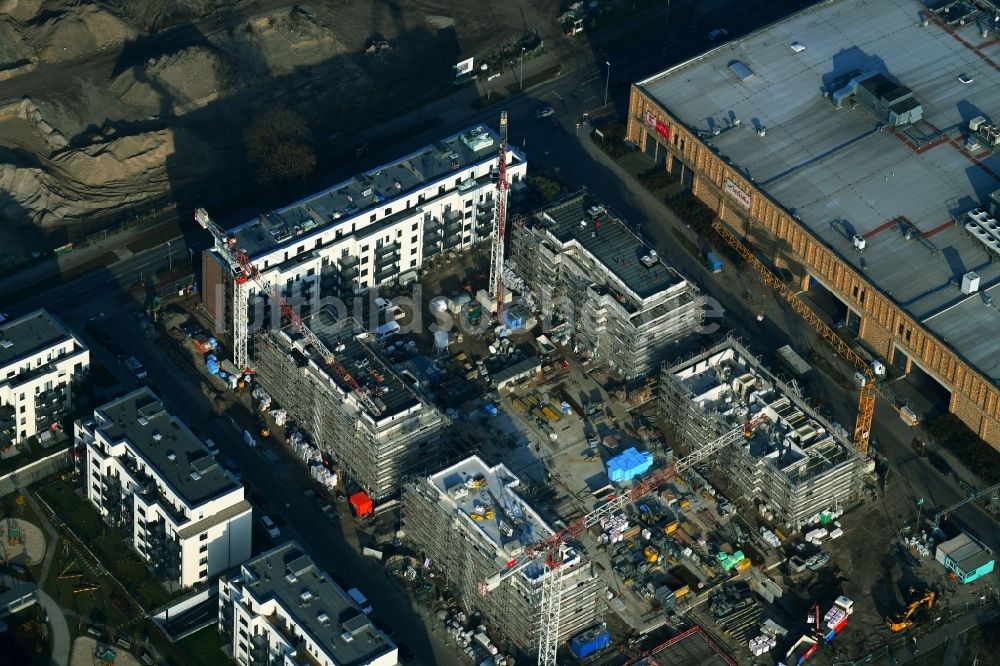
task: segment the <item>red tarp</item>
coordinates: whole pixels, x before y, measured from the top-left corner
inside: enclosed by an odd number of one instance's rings
[[[363,517],[373,512],[373,501],[363,490],[350,496],[349,500],[354,514],[358,518]]]

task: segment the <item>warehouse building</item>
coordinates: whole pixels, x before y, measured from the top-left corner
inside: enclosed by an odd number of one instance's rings
[[[73,386],[89,368],[89,350],[63,323],[45,310],[38,310],[14,320],[5,321],[0,317],[0,405],[0,448],[21,443],[32,437],[46,438],[50,430],[66,417],[72,404]]]
[[[392,641],[374,625],[347,593],[294,542],[287,542],[242,564],[239,574],[229,579],[219,578],[218,631],[228,645],[233,659],[242,666],[265,664],[307,664],[317,666],[392,666],[398,663],[398,649]]]
[[[698,354],[672,365],[664,365],[660,383],[660,412],[673,427],[680,442],[693,449],[741,426],[753,415],[763,411],[770,417],[767,425],[756,430],[752,438],[720,452],[717,460],[723,472],[741,496],[754,501],[765,515],[770,514],[791,534],[814,520],[821,512],[841,510],[860,499],[867,462],[848,442],[846,431],[823,420],[796,392],[772,374],[742,345],[730,338]]]
[[[529,298],[545,314],[555,315],[572,323],[577,350],[597,363],[605,364],[629,378],[656,371],[672,344],[697,331],[703,320],[703,301],[696,287],[669,266],[622,222],[585,191],[562,198],[523,223],[513,225],[510,264],[527,289]]]
[[[997,221],[1000,132],[987,118],[1000,112],[1000,61],[981,27],[994,13],[981,11],[982,2],[948,2],[933,10],[918,0],[833,0],[821,3],[633,85],[626,136],[684,184],[721,219],[724,228],[751,247],[765,264],[785,275],[793,290],[811,290],[838,310],[830,320],[841,321],[875,354],[905,373],[916,373],[919,385],[992,445],[1000,447],[1000,358],[991,331],[1000,330],[1000,225]]]
[[[480,125],[431,144],[396,161],[361,174],[280,209],[269,212],[227,231],[231,243],[246,255],[262,279],[280,289],[284,298],[293,298],[303,317],[316,311],[321,303],[337,298],[346,301],[378,286],[415,280],[419,270],[430,259],[469,247],[490,237],[493,221],[496,165],[500,139],[493,129]],[[235,284],[236,301],[231,268],[216,250],[205,253],[203,264],[203,296],[206,309],[230,334],[238,363],[243,363],[240,340],[247,344],[251,330],[265,324],[266,308],[240,332],[241,320],[234,311],[234,302],[245,312],[254,313],[261,301],[254,283]],[[514,189],[521,188],[527,166],[523,153],[508,147],[508,177]]]
[[[206,582],[209,578],[249,558],[251,550],[252,508],[244,498],[244,488],[208,454],[205,446],[184,423],[166,411],[160,399],[146,386],[95,409],[92,419],[75,422],[75,443],[80,455],[87,498],[110,525],[124,528],[127,538],[136,552],[168,586],[186,587]]]
[[[358,384],[361,392],[355,392],[324,360],[322,354],[293,325],[281,330],[269,330],[258,333],[257,380],[295,420],[312,442],[332,459],[335,465],[375,500],[377,510],[392,506],[386,501],[398,497],[402,480],[406,476],[433,469],[440,463],[446,444],[441,434],[447,422],[441,412],[390,368],[370,334],[354,319],[338,319],[325,307],[304,321],[308,327]]]
[[[428,477],[410,481],[404,490],[403,509],[404,531],[429,561],[433,571],[446,577],[448,585],[466,610],[482,613],[486,624],[523,653],[530,655],[536,651],[541,614],[540,603],[542,579],[553,572],[544,572],[542,562],[533,563],[484,596],[479,593],[479,585],[491,576],[500,572],[529,545],[555,533],[516,492],[520,481],[504,464],[490,466],[477,456],[471,456]],[[590,562],[576,551],[565,552],[562,568],[559,637],[560,643],[601,621],[604,611],[604,585]]]

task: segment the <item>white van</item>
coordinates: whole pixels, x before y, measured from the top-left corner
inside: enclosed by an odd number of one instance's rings
[[[384,340],[396,334],[400,329],[400,325],[394,320],[386,323],[376,328],[374,332],[376,339],[380,341]]]

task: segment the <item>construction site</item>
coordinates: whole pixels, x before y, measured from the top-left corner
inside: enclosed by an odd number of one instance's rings
[[[697,330],[702,322],[703,302],[697,288],[661,259],[654,250],[643,243],[626,224],[584,191],[561,198],[512,228],[510,266],[519,280],[520,293],[545,315],[569,322],[574,345],[585,358],[606,366],[629,379],[655,371],[666,357],[670,346]]]
[[[306,325],[326,346],[337,354],[341,365],[350,368],[354,378],[362,387],[362,394],[354,393],[342,377],[331,372],[318,349],[294,327],[260,332],[256,347],[256,375],[259,383],[297,423],[320,451],[331,460],[331,466],[340,469],[383,508],[392,505],[383,501],[399,495],[402,481],[407,476],[433,468],[447,454],[447,441],[441,435],[447,421],[440,412],[391,369],[373,345],[369,334],[353,319],[338,320],[324,308],[305,320]]]
[[[762,515],[773,521],[787,534],[799,532],[822,512],[833,513],[857,502],[861,498],[863,474],[873,472],[873,465],[858,454],[844,429],[825,421],[795,391],[770,372],[737,340],[729,338],[699,354],[662,369],[659,403],[661,414],[672,427],[676,443],[690,450],[742,423],[751,410],[762,409],[770,415],[773,427],[758,430],[754,437],[738,447],[732,447],[719,457],[719,473],[730,482],[734,494],[753,504]]]

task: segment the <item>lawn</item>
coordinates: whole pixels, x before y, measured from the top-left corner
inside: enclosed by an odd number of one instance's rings
[[[53,444],[48,447],[44,447],[33,438],[29,438],[29,440],[17,446],[19,453],[10,457],[0,458],[0,476],[5,475],[42,458],[67,449],[69,439],[65,439],[58,444]]]
[[[120,530],[107,525],[91,505],[76,494],[76,485],[71,481],[58,480],[38,489],[38,493],[56,513],[75,533],[112,573],[138,602],[148,609],[154,609],[166,603],[171,596],[161,584],[153,579],[145,564],[128,548],[123,539],[124,535]],[[108,580],[102,586],[107,585],[114,594],[126,598],[112,581]],[[78,598],[82,593],[73,594],[72,586],[64,585],[70,589],[60,591],[59,598],[65,598],[67,594]],[[79,547],[80,560],[86,560],[83,549]],[[56,574],[60,569],[55,563],[52,567]],[[119,602],[119,606],[130,607]]]

